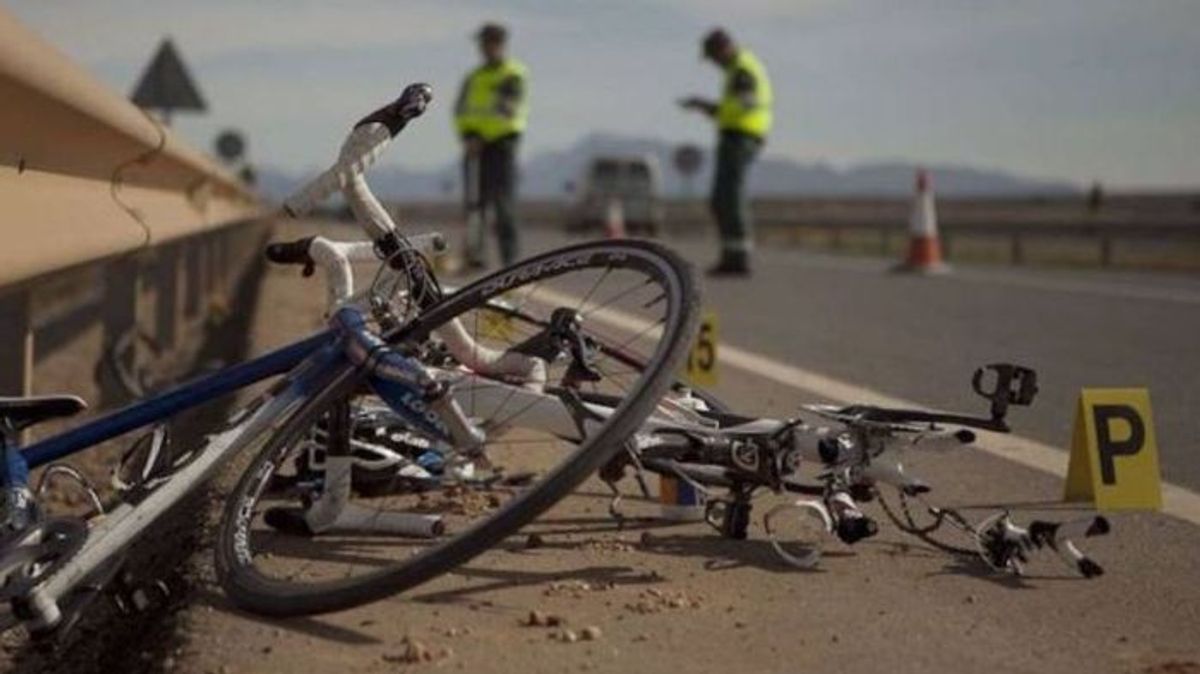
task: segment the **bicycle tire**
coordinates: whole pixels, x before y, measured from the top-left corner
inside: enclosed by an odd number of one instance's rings
[[[672,294],[668,302],[669,320],[661,327],[661,337],[648,367],[614,412],[540,483],[463,533],[391,566],[356,577],[303,585],[266,577],[237,553],[238,536],[249,536],[243,512],[267,465],[285,455],[297,438],[329,409],[353,395],[360,383],[349,379],[316,395],[290,417],[247,467],[226,506],[215,550],[218,579],[233,603],[246,610],[275,617],[307,615],[347,609],[400,593],[438,576],[484,552],[545,512],[602,466],[641,425],[673,383],[697,331],[699,301],[690,266],[671,250],[653,242],[627,240],[578,244],[540,255],[474,282],[430,308],[389,340],[398,342],[425,338],[440,326],[514,288],[569,272],[572,262],[587,258],[598,263],[644,265],[657,271]]]

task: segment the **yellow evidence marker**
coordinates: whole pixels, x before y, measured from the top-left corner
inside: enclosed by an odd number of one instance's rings
[[[512,343],[515,339],[517,331],[512,318],[509,314],[496,310],[479,310],[473,318],[478,335],[493,340],[508,343]]]
[[[696,341],[688,356],[685,373],[685,378],[690,385],[697,387],[709,387],[716,386],[718,382],[717,370],[718,348],[718,325],[716,313],[710,310],[705,310],[702,315],[701,322]]]
[[[1065,501],[1093,501],[1097,510],[1160,510],[1162,505],[1159,462],[1149,394],[1146,389],[1130,388],[1126,389],[1085,389],[1081,391],[1075,422],[1064,497]]]

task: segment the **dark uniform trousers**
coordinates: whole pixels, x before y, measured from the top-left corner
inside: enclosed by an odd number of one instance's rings
[[[483,144],[478,160],[478,188],[466,190],[468,209],[474,209],[483,214],[485,223],[491,221],[495,227],[502,264],[508,266],[516,262],[518,254],[518,238],[514,218],[514,207],[516,184],[516,155],[520,136],[512,135]],[[467,256],[477,262],[483,262],[485,228],[481,227],[471,233],[473,240],[467,242]],[[472,159],[469,155],[464,158],[464,184],[472,185]]]
[[[721,241],[723,258],[746,256],[751,251],[753,239],[752,223],[749,211],[745,185],[750,166],[759,152],[763,143],[761,139],[749,134],[727,130],[720,133],[717,149],[713,184],[710,201],[710,207],[717,222]]]

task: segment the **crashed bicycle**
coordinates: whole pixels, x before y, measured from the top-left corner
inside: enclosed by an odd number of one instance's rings
[[[278,350],[173,387],[56,435],[23,445],[24,430],[42,422],[79,413],[86,404],[70,395],[0,399],[0,600],[4,608],[0,629],[23,625],[32,635],[48,639],[66,634],[100,598],[121,594],[129,548],[191,491],[241,456],[250,459],[229,501],[216,543],[218,573],[235,604],[263,613],[289,615],[341,609],[394,594],[452,569],[536,517],[590,475],[623,445],[665,394],[695,332],[697,296],[689,268],[678,256],[654,242],[602,242],[577,245],[538,255],[447,294],[441,286],[428,259],[444,241],[439,234],[411,235],[399,229],[368,188],[362,173],[389,143],[432,102],[432,88],[419,83],[353,126],[334,165],[285,203],[286,214],[298,216],[336,191],[346,197],[370,241],[342,244],[313,240],[272,246],[267,256],[280,264],[323,262],[335,304],[326,329]],[[623,330],[604,330],[640,363],[637,369],[588,368],[584,372],[522,351],[490,349],[480,335],[479,310],[500,296],[526,299],[529,314],[555,320],[578,346],[596,328],[589,314],[617,310],[637,318]],[[385,439],[406,448],[424,442],[441,480],[410,482],[398,504],[394,488],[366,494],[353,491],[348,421],[361,400],[413,429],[413,435]],[[273,383],[192,448],[172,447],[162,426],[176,414],[270,379]],[[64,461],[74,455],[141,429],[149,429],[121,456],[107,496]],[[81,490],[92,512],[56,513],[45,505],[48,489]],[[601,410],[590,409],[571,392],[578,379],[617,402]],[[377,268],[370,288],[355,294],[348,283],[352,263],[364,260]],[[326,440],[319,457],[305,452],[307,437],[324,432]],[[539,470],[505,473],[497,467],[534,459]],[[583,299],[567,305],[541,299],[567,296]]]

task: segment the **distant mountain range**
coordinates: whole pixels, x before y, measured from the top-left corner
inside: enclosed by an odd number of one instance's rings
[[[751,193],[758,196],[835,196],[890,197],[912,194],[915,164],[901,161],[868,162],[840,170],[822,161],[807,163],[768,155],[755,164],[750,180]],[[671,161],[676,145],[661,140],[595,133],[581,139],[569,148],[543,152],[524,158],[521,168],[521,194],[537,198],[563,197],[565,183],[580,176],[591,157],[608,154],[633,154],[653,156],[660,164],[664,193],[673,196],[685,195],[687,186]],[[963,197],[1058,196],[1078,193],[1081,188],[1067,181],[1028,178],[1001,171],[944,164],[927,164],[938,195]],[[458,194],[459,171],[457,163],[448,163],[443,169],[423,171],[391,166],[373,168],[370,182],[381,197],[393,199],[443,199]],[[259,186],[269,197],[282,198],[313,172],[292,174],[269,167],[259,168]],[[701,171],[692,179],[692,193],[705,194],[711,177],[712,160],[707,147]]]

